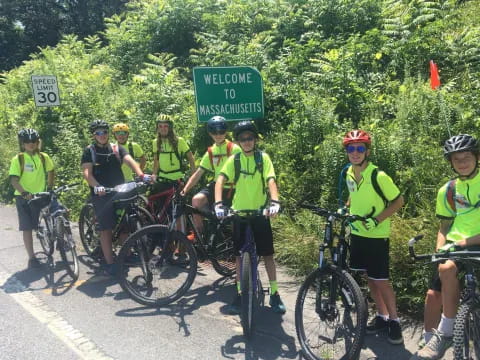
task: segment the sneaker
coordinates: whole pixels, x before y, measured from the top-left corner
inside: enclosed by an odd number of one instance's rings
[[[187,239],[192,242],[195,242],[195,234],[192,230],[187,236]]]
[[[377,315],[377,316],[370,321],[367,325],[366,330],[366,334],[375,334],[377,333],[388,329],[388,321],[384,320],[382,317]]]
[[[241,295],[239,294],[237,294],[234,300],[230,305],[228,309],[228,313],[231,315],[239,315],[241,310],[240,308],[241,306]]]
[[[104,276],[105,275],[115,277],[117,274],[117,269],[118,271],[117,264],[113,263],[114,264],[104,264],[103,269]]]
[[[277,290],[277,292],[276,293],[270,296],[270,299],[269,304],[272,309],[275,313],[284,314],[286,311],[285,305],[283,303]]]
[[[401,344],[404,342],[402,334],[402,330],[399,321],[389,320],[388,323],[388,335],[387,339],[389,343],[396,345]]]
[[[38,268],[42,266],[38,259],[34,257],[28,260],[28,269]]]
[[[426,342],[423,334],[420,340],[417,345],[419,350],[423,348],[426,344]]]
[[[443,334],[439,331],[433,328],[433,335],[429,342],[420,350],[417,353],[412,359],[432,360],[441,359],[444,355],[447,349],[452,345],[453,337],[448,337]]]
[[[137,264],[141,262],[140,256],[137,254],[135,254],[131,253],[131,254],[125,257],[124,262],[126,264]]]

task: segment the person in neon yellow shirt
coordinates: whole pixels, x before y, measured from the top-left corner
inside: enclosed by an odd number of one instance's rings
[[[130,155],[139,165],[141,170],[144,171],[146,163],[146,159],[144,153],[142,149],[138,143],[132,141],[128,141],[129,135],[129,128],[127,124],[122,123],[118,123],[113,126],[113,132],[118,145],[122,145],[128,151]],[[126,164],[122,164],[122,171],[126,182],[134,180],[134,173],[132,169]]]
[[[50,157],[44,153],[40,153],[40,137],[37,131],[33,129],[22,129],[18,134],[20,148],[22,152],[14,157],[11,161],[9,173],[11,183],[15,190],[16,204],[19,222],[19,229],[22,233],[25,248],[28,255],[28,268],[40,267],[40,263],[34,254],[33,243],[33,230],[38,228],[39,215],[41,208],[33,203],[29,207],[28,200],[32,199],[32,194],[45,191],[48,188],[52,188],[54,183],[54,165]]]
[[[388,341],[393,344],[403,344],[402,332],[397,312],[395,295],[389,279],[389,251],[390,217],[402,207],[404,203],[403,197],[398,188],[389,176],[382,171],[377,171],[377,182],[384,196],[389,203],[385,203],[381,196],[375,189],[372,174],[377,167],[368,160],[370,154],[371,138],[369,134],[361,130],[352,130],[345,135],[343,142],[349,161],[352,165],[348,169],[346,179],[349,195],[348,205],[350,214],[368,217],[366,222],[355,222],[352,227],[352,231],[350,251],[350,268],[354,270],[365,271],[368,278],[368,284],[371,295],[376,305],[377,315],[367,326],[367,334],[373,334],[384,330],[388,331]]]
[[[203,208],[213,204],[214,200],[214,193],[215,183],[222,168],[229,156],[241,152],[241,148],[237,145],[229,141],[226,137],[227,126],[225,117],[220,116],[215,116],[207,121],[207,131],[214,143],[203,156],[199,166],[193,175],[190,177],[180,195],[184,196],[196,185],[204,174],[207,173],[213,177],[212,181],[192,198],[192,206],[196,208]],[[223,202],[227,202],[226,205],[230,205],[234,194],[233,184],[229,183],[224,188]],[[194,219],[197,230],[201,233],[203,230],[202,216],[195,214]]]
[[[152,142],[154,155],[153,174],[159,181],[164,181],[168,183],[173,184],[184,177],[185,171],[183,163],[186,158],[190,166],[191,172],[195,171],[195,159],[186,141],[181,137],[176,136],[174,129],[174,124],[173,119],[170,115],[160,114],[157,118],[157,138]]]
[[[229,181],[234,181],[236,188],[232,203],[232,210],[252,210],[267,209],[266,216],[258,216],[251,224],[258,255],[263,257],[268,277],[270,282],[271,294],[269,304],[274,312],[284,314],[286,310],[279,294],[276,273],[276,267],[273,255],[274,251],[272,230],[269,218],[277,215],[280,209],[279,196],[275,179],[275,172],[270,158],[266,153],[255,151],[258,133],[254,123],[249,121],[242,121],[234,126],[234,137],[241,147],[242,152],[231,157],[227,160],[219,174],[215,187],[215,214],[221,219],[225,214],[225,208],[223,202],[223,195],[224,185]],[[244,239],[242,235],[246,224],[239,222],[234,222],[234,247],[236,254],[236,269],[237,293],[229,309],[230,314],[235,315],[240,313],[241,300],[240,289],[240,253]],[[235,161],[239,161],[239,176],[236,180]],[[257,161],[261,161],[263,170],[261,174]],[[268,188],[269,197],[266,190]]]
[[[477,139],[467,134],[461,134],[449,138],[444,145],[444,156],[458,176],[455,182],[455,193],[452,197],[452,204],[448,201],[447,194],[448,183],[444,184],[437,193],[436,206],[436,215],[440,220],[440,224],[436,244],[436,251],[446,250],[452,245],[463,248],[480,245],[480,175],[478,166],[479,156],[479,145]],[[460,285],[457,276],[459,271],[455,262],[449,259],[438,265],[438,275],[440,282],[438,287],[433,289],[441,292],[441,302],[443,306],[443,312],[437,329],[432,329],[432,334],[425,346],[414,355],[412,359],[441,359],[452,342],[454,322],[456,316],[460,294]],[[426,303],[425,313],[432,311],[431,307],[437,305]]]

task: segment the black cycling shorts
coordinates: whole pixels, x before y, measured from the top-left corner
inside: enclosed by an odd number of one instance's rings
[[[211,182],[204,188],[202,189],[197,193],[205,195],[206,197],[210,207],[212,207],[215,202],[215,183]],[[225,206],[230,207],[231,207],[233,198],[235,191],[233,188],[224,188],[222,195],[222,201]]]
[[[257,251],[257,255],[262,256],[269,256],[274,254],[273,239],[273,235],[270,220],[264,216],[260,216],[255,218],[251,221],[251,225]],[[234,222],[233,235],[235,255],[239,256],[244,243],[247,224],[243,221],[236,219]]]
[[[369,279],[376,280],[389,280],[389,238],[368,238],[351,234],[350,259],[350,266],[351,270],[360,271],[365,271]]]
[[[39,215],[41,210],[41,206],[35,206],[33,201],[31,206],[26,202],[28,201],[21,196],[16,196],[16,205],[19,224],[19,231],[27,231],[34,230],[38,228],[39,219]]]

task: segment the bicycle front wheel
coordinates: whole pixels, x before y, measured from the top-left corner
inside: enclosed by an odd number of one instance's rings
[[[234,275],[236,270],[236,257],[234,252],[232,232],[232,227],[225,227],[219,230],[218,230],[213,241],[212,247],[210,251],[210,260],[215,271],[220,275],[230,277]]]
[[[480,360],[480,303],[470,303],[468,304],[462,304],[459,308],[455,321],[454,330],[454,360]]]
[[[242,256],[242,263],[240,283],[241,287],[241,310],[240,317],[244,335],[246,338],[250,338],[253,331],[254,303],[255,291],[253,282],[252,265],[252,260],[249,252],[244,252]]]
[[[188,291],[192,284],[196,275],[197,267],[197,258],[195,250],[183,233],[176,231],[169,231],[165,225],[151,225],[141,229],[129,236],[121,249],[117,259],[120,269],[120,284],[133,300],[143,305],[156,307],[166,305],[178,299]]]
[[[42,211],[40,215],[39,223],[36,232],[36,236],[40,243],[44,252],[47,256],[51,256],[53,254],[54,248],[53,235],[53,231],[49,216],[48,216]]]
[[[58,218],[56,223],[57,229],[57,242],[59,245],[59,249],[61,257],[66,267],[68,273],[74,280],[78,279],[79,273],[79,262],[73,237],[70,226],[65,226],[64,219]]]
[[[315,270],[310,274],[302,285],[297,296],[295,312],[295,322],[297,335],[305,357],[310,360],[339,359],[355,359],[359,355],[365,334],[367,317],[367,310],[361,290],[358,285],[349,273],[334,266]]]
[[[96,225],[96,218],[94,209],[93,204],[87,203],[82,207],[79,218],[79,233],[82,244],[84,249],[88,256],[89,256],[95,260],[102,259],[103,255],[100,244],[100,236],[97,230]]]

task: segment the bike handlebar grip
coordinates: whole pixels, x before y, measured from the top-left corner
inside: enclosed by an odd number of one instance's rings
[[[412,258],[416,259],[420,258],[415,254],[414,247],[415,243],[422,239],[424,236],[420,234],[410,239],[408,243],[409,249],[409,253]]]

